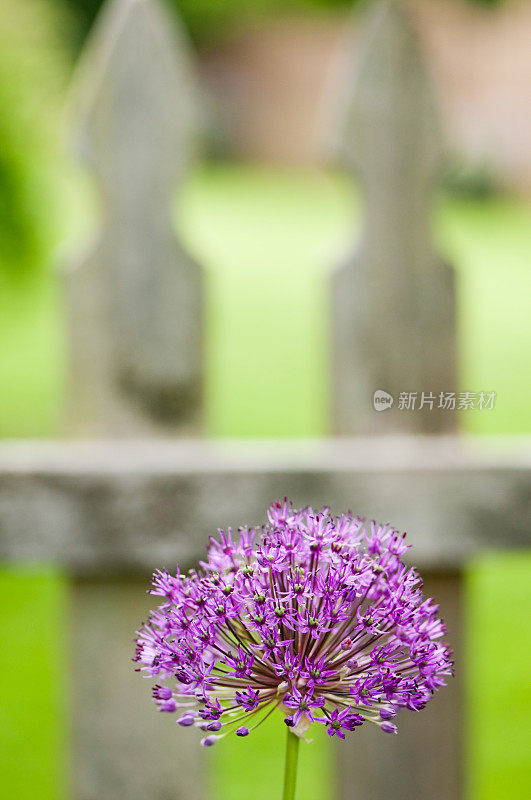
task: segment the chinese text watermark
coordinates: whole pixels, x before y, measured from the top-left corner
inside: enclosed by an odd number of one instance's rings
[[[429,391],[418,391],[410,392],[404,391],[399,393],[396,399],[396,408],[401,411],[432,410],[438,409],[446,411],[464,411],[469,410],[486,411],[493,410],[496,402],[496,392],[490,391],[482,391],[442,392],[436,393]],[[376,411],[383,411],[395,406],[395,397],[384,390],[379,389],[374,392],[373,399],[373,406]]]

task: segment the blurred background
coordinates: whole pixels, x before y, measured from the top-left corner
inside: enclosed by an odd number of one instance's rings
[[[148,186],[134,217],[162,209],[168,193],[174,237],[203,278],[203,297],[183,323],[200,341],[202,410],[167,430],[172,435],[257,439],[305,439],[346,433],[335,425],[332,303],[328,291],[335,269],[348,262],[366,232],[365,171],[347,138],[356,120],[356,69],[370,43],[366,25],[380,0],[168,0],[158,3],[177,56],[179,123],[165,138],[165,108],[176,89],[152,77],[161,100],[150,107],[155,179],[131,185],[135,195]],[[109,109],[122,107],[106,86],[121,80],[123,64],[149,72],[139,49],[125,60],[113,55],[130,0],[108,0],[102,18],[100,0],[0,0],[0,437],[5,440],[61,439],[73,435],[125,435],[112,421],[122,414],[114,393],[108,422],[90,427],[91,381],[107,380],[90,366],[72,407],[72,373],[99,357],[98,343],[78,350],[71,319],[79,308],[89,331],[91,307],[82,305],[94,287],[67,277],[77,268],[106,262],[95,242],[112,238],[128,208],[105,182],[112,159],[135,164],[135,149],[128,146],[126,110],[114,131]],[[456,378],[447,391],[497,393],[492,410],[463,407],[452,415],[451,427],[462,437],[521,437],[531,433],[530,313],[531,215],[531,4],[525,0],[405,0],[399,5],[410,25],[435,112],[434,135],[442,143],[434,164],[427,158],[431,212],[417,225],[455,275]],[[78,603],[96,607],[109,587],[71,576],[51,559],[7,557],[0,572],[2,724],[0,758],[6,795],[51,800],[98,795],[87,779],[78,791],[69,777],[73,686],[70,629],[77,626]],[[460,794],[474,800],[528,797],[531,790],[529,656],[524,611],[530,599],[531,562],[528,551],[496,553],[495,546],[463,564],[458,577],[462,599],[457,630],[465,719],[462,730]],[[243,758],[240,741],[208,756],[209,798],[270,797],[269,775],[277,769],[275,733],[267,729]],[[324,800],[337,777],[331,749],[323,742],[307,755],[300,797]],[[139,385],[140,404],[163,409],[156,425],[174,409],[146,366],[123,368],[122,386]],[[127,406],[134,436],[152,434]],[[377,107],[390,101],[384,90],[368,95]],[[136,702],[149,705],[146,686],[139,685]],[[440,433],[414,425],[406,433]],[[122,797],[110,781],[106,797]],[[390,124],[388,152],[396,146]],[[164,331],[152,337],[157,352]],[[443,568],[431,570],[435,586]],[[124,320],[135,314],[124,304]],[[367,141],[358,141],[362,159]],[[132,342],[139,331],[126,329]]]

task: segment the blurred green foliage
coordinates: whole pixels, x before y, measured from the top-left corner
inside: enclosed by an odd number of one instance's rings
[[[358,0],[163,0],[171,7],[177,10],[183,20],[192,40],[199,45],[224,36],[233,29],[251,22],[263,16],[273,16],[327,11],[334,12],[339,9],[347,9],[355,5]],[[82,38],[88,30],[104,0],[70,0],[70,5],[76,9],[79,25],[79,34]]]
[[[441,176],[441,184],[444,192],[457,199],[475,201],[491,199],[501,192],[501,187],[491,166],[487,164],[470,162],[455,158],[448,165]]]
[[[250,23],[260,17],[267,16],[345,12],[361,2],[370,2],[370,0],[164,0],[168,4],[176,8],[181,16],[193,41],[199,45],[218,39],[229,33],[231,29]],[[79,24],[79,39],[81,40],[87,32],[104,0],[58,0],[67,3],[75,8]],[[467,0],[472,3],[487,6],[498,6],[503,0]]]
[[[54,0],[0,0],[0,276],[21,275],[44,261],[53,239],[59,208],[54,174],[58,157],[58,132],[61,106],[70,69],[67,42],[72,34],[60,5]]]

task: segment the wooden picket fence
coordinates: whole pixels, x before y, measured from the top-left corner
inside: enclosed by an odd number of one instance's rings
[[[401,4],[392,0],[372,4],[360,56],[336,78],[338,158],[362,182],[367,205],[360,247],[336,271],[332,286],[335,438],[319,441],[237,443],[201,439],[203,292],[201,267],[189,256],[171,226],[171,199],[186,175],[200,114],[192,54],[175,18],[170,20],[157,0],[108,0],[82,56],[69,101],[75,145],[94,171],[101,188],[103,211],[98,241],[66,274],[71,350],[70,439],[53,442],[13,442],[0,444],[0,556],[5,559],[54,562],[70,577],[72,601],[70,639],[72,670],[72,792],[79,800],[205,797],[204,753],[193,736],[153,713],[131,668],[131,635],[149,607],[144,591],[150,571],[162,564],[191,566],[202,554],[207,536],[220,525],[261,522],[269,501],[287,494],[298,504],[329,505],[338,510],[356,506],[414,533],[417,564],[426,574],[426,590],[439,598],[459,662],[462,641],[461,576],[468,559],[484,548],[525,546],[524,523],[531,464],[511,443],[493,450],[455,435],[455,415],[439,407],[438,397],[456,388],[453,270],[438,257],[431,243],[429,214],[441,156],[440,134],[432,91],[414,31]],[[369,730],[336,751],[340,760],[338,798],[364,800],[455,800],[462,795],[462,670],[422,715],[404,715],[400,736],[377,738]],[[434,396],[413,413],[400,407],[400,393]],[[394,397],[394,406],[378,412],[372,404],[377,389]]]

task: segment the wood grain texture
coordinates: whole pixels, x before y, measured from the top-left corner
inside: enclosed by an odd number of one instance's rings
[[[70,346],[71,430],[82,435],[143,435],[188,424],[197,417],[201,383],[202,271],[182,247],[171,222],[173,202],[188,169],[196,139],[194,107],[197,95],[190,52],[176,19],[168,17],[160,0],[113,0],[104,6],[82,55],[70,97],[70,114],[76,148],[94,171],[101,196],[101,220],[97,241],[66,273]]]
[[[178,727],[175,715],[158,713],[151,699],[152,681],[145,680],[133,669],[134,634],[153,604],[153,598],[146,594],[147,581],[107,580],[93,579],[72,582],[70,622],[72,703],[71,707],[73,771],[72,780],[75,800],[98,800],[111,797],[115,800],[203,800],[206,781],[204,751],[199,744],[200,732]]]
[[[527,439],[491,447],[463,440],[420,438],[319,441],[281,443],[188,441],[61,443],[7,443],[0,445],[0,558],[43,560],[59,563],[73,573],[146,575],[157,566],[173,567],[177,561],[191,563],[203,554],[209,537],[220,527],[263,523],[269,503],[288,494],[297,505],[329,505],[337,512],[348,509],[409,532],[415,563],[436,568],[455,568],[482,548],[524,547],[530,542],[526,526],[531,498],[531,466]]]
[[[431,214],[442,155],[441,133],[434,94],[416,32],[402,1],[382,0],[371,5],[361,47],[354,48],[360,57],[343,78],[344,123],[339,159],[361,185],[366,205],[362,235],[358,246],[334,277],[334,342],[335,430],[341,434],[405,432],[439,433],[455,429],[456,415],[438,408],[437,399],[441,393],[456,391],[455,299],[453,270],[438,257],[432,241]],[[394,406],[382,414],[373,409],[373,394],[380,389],[394,396]],[[418,392],[416,413],[399,410],[398,404],[400,393]],[[419,408],[423,392],[436,398],[434,406],[425,403]]]
[[[424,592],[440,602],[440,613],[448,625],[447,639],[455,651],[456,675],[438,693],[422,712],[401,711],[397,719],[399,731],[397,735],[388,735],[366,724],[341,746],[337,747],[339,786],[339,800],[459,800],[463,795],[462,783],[463,689],[461,591],[460,577],[456,574],[429,574],[425,575]]]

